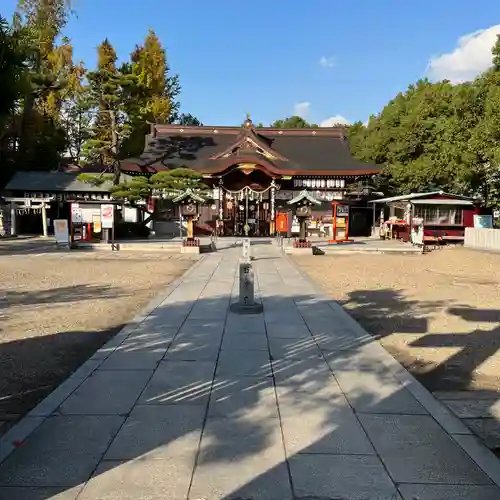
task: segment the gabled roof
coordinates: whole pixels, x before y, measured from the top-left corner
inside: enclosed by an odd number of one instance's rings
[[[190,188],[188,188],[182,193],[178,196],[171,200],[175,203],[177,203],[185,199],[190,197],[191,198],[198,203],[204,203],[205,199],[196,193]]]
[[[369,203],[387,203],[399,201],[410,201],[420,199],[430,198],[435,197],[441,197],[449,199],[453,199],[459,201],[470,202],[470,203],[474,201],[474,199],[470,197],[455,194],[447,193],[443,191],[431,191],[433,192],[411,193],[406,195],[402,195],[391,197],[373,200],[369,201]]]
[[[153,124],[151,134],[147,136],[144,152],[139,157],[122,160],[121,167],[124,171],[137,172],[153,172],[170,168],[186,167],[208,175],[222,172],[233,165],[245,163],[255,163],[261,165],[274,176],[287,175],[330,175],[353,176],[377,174],[380,170],[379,166],[362,162],[352,157],[343,127],[304,129],[285,129],[242,127],[189,127],[177,125],[165,125]]]
[[[306,190],[302,190],[296,197],[289,201],[288,200],[288,204],[294,204],[298,203],[303,200],[306,200],[313,204],[320,205],[321,203],[320,201],[315,198]]]
[[[5,187],[3,191],[21,191],[58,192],[78,192],[82,193],[87,192],[96,192],[109,193],[110,184],[106,183],[100,186],[94,186],[76,179],[78,174],[55,171],[22,171],[16,172],[12,178]]]

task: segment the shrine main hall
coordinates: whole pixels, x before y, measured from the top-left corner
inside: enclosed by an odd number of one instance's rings
[[[366,203],[372,177],[380,171],[379,166],[362,162],[352,157],[344,127],[290,129],[256,128],[248,118],[241,127],[215,126],[188,126],[152,124],[150,133],[146,137],[145,149],[138,158],[121,160],[123,174],[148,176],[167,169],[186,168],[199,172],[210,189],[211,197],[201,209],[197,225],[199,231],[209,231],[217,227],[220,235],[243,236],[245,224],[251,236],[269,236],[274,234],[277,212],[288,210],[287,203],[305,189],[321,203],[315,210],[315,217],[327,217],[333,200],[347,202],[351,207],[351,224],[369,227],[371,222]],[[167,221],[178,217],[175,208],[161,200],[157,200],[157,222]]]

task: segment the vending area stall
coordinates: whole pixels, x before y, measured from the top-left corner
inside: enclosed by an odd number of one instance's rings
[[[429,244],[460,243],[464,241],[465,227],[474,227],[474,216],[480,212],[479,204],[472,198],[438,191],[423,193],[416,193],[369,201],[373,206],[373,221],[372,236],[377,234],[383,239],[393,239],[420,244]],[[377,208],[379,208],[378,225],[377,224]]]

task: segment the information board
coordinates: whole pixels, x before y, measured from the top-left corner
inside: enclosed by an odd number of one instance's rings
[[[81,223],[83,220],[82,216],[82,212],[78,203],[71,203],[71,221],[74,223]]]
[[[336,213],[337,217],[344,217],[349,216],[349,205],[337,205]]]
[[[101,206],[101,227],[105,229],[109,229],[113,227],[114,221],[114,205],[110,204],[104,204],[102,205]]]
[[[68,221],[65,219],[56,219],[52,222],[54,222],[54,233],[57,244],[69,244],[69,234]]]

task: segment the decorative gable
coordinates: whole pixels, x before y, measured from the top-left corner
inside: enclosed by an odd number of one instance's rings
[[[218,159],[227,158],[233,156],[243,156],[251,154],[256,154],[261,155],[267,159],[272,161],[277,159],[282,160],[286,160],[286,158],[269,148],[268,145],[261,142],[256,134],[251,130],[246,130],[239,139],[235,141],[232,146],[221,152],[214,155],[209,159]]]

